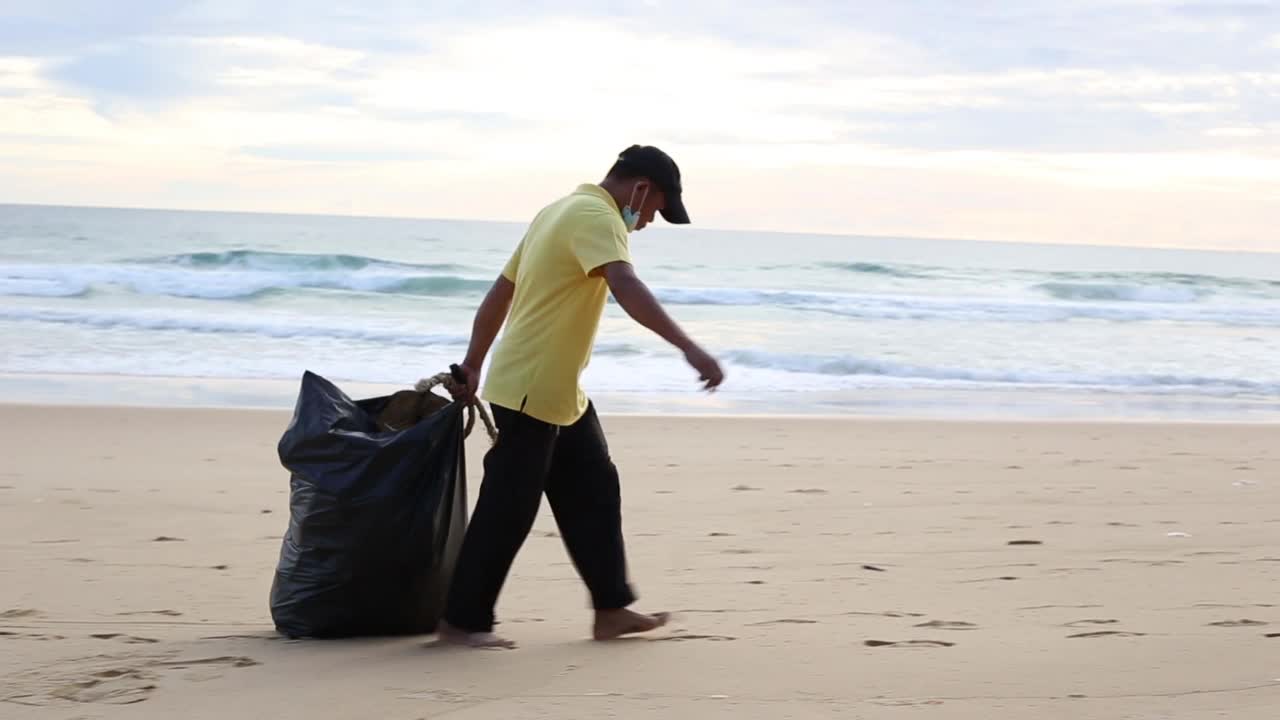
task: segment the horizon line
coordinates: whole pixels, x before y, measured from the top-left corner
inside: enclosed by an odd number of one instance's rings
[[[666,225],[656,225],[672,232],[749,233],[771,235],[888,240],[914,240],[934,242],[953,242],[1007,246],[1016,245],[1062,248],[1088,248],[1192,252],[1220,254],[1278,255],[1280,250],[1228,248],[1212,248],[1184,245],[1130,245],[1087,242],[1056,242],[1025,240],[1006,240],[957,237],[913,235],[867,234],[850,232],[750,229],[738,228]],[[480,223],[521,226],[529,224],[527,220],[503,220],[457,217],[439,217],[404,215],[379,215],[363,213],[328,213],[279,210],[245,210],[167,207],[136,205],[65,204],[34,202],[0,202],[0,207],[23,207],[123,211],[258,215],[309,218],[330,218],[467,223]]]

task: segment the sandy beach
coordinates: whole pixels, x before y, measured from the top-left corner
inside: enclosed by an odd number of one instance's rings
[[[1018,423],[764,418],[604,417],[623,482],[631,571],[644,609],[676,611],[672,626],[648,638],[605,644],[590,643],[585,593],[565,555],[546,503],[498,607],[501,631],[521,643],[515,651],[470,651],[433,646],[431,637],[320,642],[282,640],[272,629],[266,599],[288,513],[288,479],[274,452],[289,413],[269,411],[90,408],[8,405],[0,407],[0,716],[7,718],[574,718],[601,717],[723,718],[1272,718],[1280,716],[1280,491],[1280,452],[1270,425],[1095,423]],[[470,491],[478,489],[485,437],[478,431],[468,440]]]

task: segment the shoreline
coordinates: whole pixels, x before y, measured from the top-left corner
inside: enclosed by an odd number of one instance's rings
[[[594,392],[587,388],[601,415],[614,417],[804,419],[920,422],[1055,423],[1158,423],[1232,425],[1263,425],[1280,423],[1280,401],[1177,395],[1023,389],[874,389],[835,392],[781,391],[735,395],[732,390],[640,393]],[[200,377],[43,373],[0,373],[0,405],[159,409],[194,409],[293,412],[300,379],[243,379]],[[413,383],[397,384],[334,380],[339,388],[354,398],[384,395],[411,387]]]
[[[1093,426],[1173,427],[1257,428],[1280,424],[1277,420],[1160,418],[1130,417],[1025,417],[926,415],[895,414],[891,415],[819,413],[679,412],[662,412],[599,410],[600,417],[626,421],[655,421],[700,423],[706,421],[775,425],[792,422],[810,425],[823,424],[929,426],[951,426],[1077,428]],[[278,416],[286,419],[292,416],[294,408],[272,407],[205,405],[161,405],[15,401],[0,399],[0,412],[24,411],[84,411],[96,413],[112,413],[221,415]]]

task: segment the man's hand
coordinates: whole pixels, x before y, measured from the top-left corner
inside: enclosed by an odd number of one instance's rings
[[[712,391],[722,383],[724,375],[717,361],[709,354],[695,345],[685,352],[685,359],[693,368],[699,372],[699,380],[704,383],[703,389]]]
[[[473,368],[466,364],[457,364],[457,370],[463,377],[463,382],[459,383],[455,380],[454,384],[447,388],[454,400],[463,400],[467,402],[473,401],[480,386],[480,372],[479,368]]]
[[[606,264],[591,273],[603,276],[617,302],[631,318],[660,336],[682,351],[686,359],[699,373],[705,389],[710,390],[720,385],[724,377],[724,373],[715,359],[690,339],[666,313],[644,283],[636,275],[632,266],[628,263],[620,261]]]

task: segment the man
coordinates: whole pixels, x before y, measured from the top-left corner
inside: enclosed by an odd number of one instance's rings
[[[439,634],[446,641],[475,647],[510,648],[515,644],[492,633],[497,598],[515,557],[530,530],[545,491],[569,555],[589,591],[594,612],[593,637],[599,641],[654,629],[666,623],[667,613],[641,614],[627,608],[636,600],[628,581],[621,524],[619,479],[594,407],[578,383],[587,364],[608,292],[631,317],[678,348],[708,391],[721,384],[724,374],[715,359],[697,345],[672,321],[634,271],[628,246],[629,232],[645,228],[659,212],[670,223],[688,224],[678,166],[658,148],[637,145],[624,150],[601,183],[584,185],[539,212],[477,311],[467,356],[460,366],[467,383],[452,390],[455,398],[474,399],[486,355],[504,321],[508,326],[493,356],[483,394],[491,406],[500,437],[485,456],[483,481],[457,564]]]

